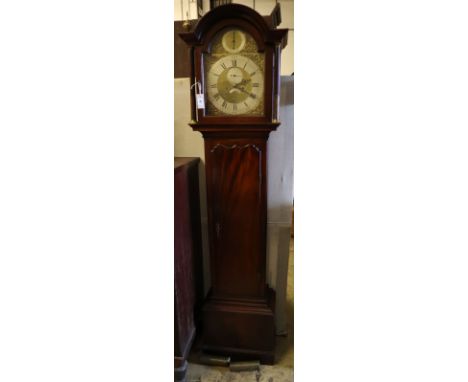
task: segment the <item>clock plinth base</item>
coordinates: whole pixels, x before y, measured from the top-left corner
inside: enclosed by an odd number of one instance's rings
[[[206,352],[230,356],[232,360],[258,360],[264,364],[274,364],[275,340],[275,327],[273,299],[269,298],[270,302],[266,301],[241,301],[208,299],[203,308],[203,340],[202,349]]]

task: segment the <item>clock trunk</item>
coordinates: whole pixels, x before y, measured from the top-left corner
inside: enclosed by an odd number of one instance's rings
[[[266,285],[266,148],[267,138],[205,138],[205,151],[211,262],[212,286],[209,298],[203,309],[204,335],[204,350],[219,352],[235,357],[259,359],[264,363],[272,363],[274,359],[274,324],[273,293]]]

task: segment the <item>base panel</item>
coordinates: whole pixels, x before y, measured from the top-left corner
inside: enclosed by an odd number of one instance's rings
[[[275,338],[275,326],[273,309],[265,303],[253,304],[232,303],[219,301],[210,301],[205,304],[202,312],[204,329],[202,348],[205,352],[230,356],[234,360],[260,360],[261,363],[268,364],[274,364]]]

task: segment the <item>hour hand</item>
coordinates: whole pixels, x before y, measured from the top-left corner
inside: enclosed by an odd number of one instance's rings
[[[240,83],[235,85],[230,89],[229,93],[231,93],[235,91],[247,93],[248,95],[248,93]]]
[[[231,93],[234,89],[239,90],[248,94],[250,94],[245,90],[244,85],[248,85],[246,84],[252,80],[248,79],[244,79],[239,83],[234,85],[230,92]]]

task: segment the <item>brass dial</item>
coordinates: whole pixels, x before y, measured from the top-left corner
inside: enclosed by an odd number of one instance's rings
[[[244,33],[238,29],[233,29],[223,34],[222,41],[222,45],[225,50],[230,53],[237,53],[243,50],[246,42],[246,37]]]
[[[263,72],[255,62],[249,58],[241,55],[226,55],[214,62],[208,70],[207,83],[207,93],[208,99],[216,109],[225,114],[234,115],[247,114],[251,111],[256,109],[263,97],[264,91],[264,79]]]

